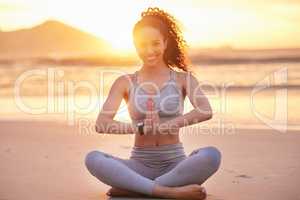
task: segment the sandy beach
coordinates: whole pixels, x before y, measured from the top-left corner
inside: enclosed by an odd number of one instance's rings
[[[134,134],[99,134],[93,129],[100,112],[118,121],[130,123],[144,117],[145,112],[139,113],[146,103],[143,99],[148,95],[158,100],[154,107],[160,118],[175,116],[179,113],[186,114],[191,111],[201,110],[176,119],[175,123],[186,122],[194,125],[180,129],[180,138],[186,155],[201,147],[216,146],[222,153],[220,169],[203,184],[208,194],[207,200],[300,200],[300,105],[300,25],[300,1],[231,1],[148,1],[112,1],[0,0],[0,196],[0,200],[115,200],[105,194],[112,187],[101,182],[89,172],[85,165],[85,158],[89,152],[97,150],[120,158],[129,159],[134,143]],[[139,96],[135,88],[145,90]],[[170,83],[177,83],[168,89],[164,89]],[[207,121],[207,110],[213,117]],[[129,75],[136,75],[128,82]],[[116,129],[115,123],[111,123],[111,128]],[[179,73],[167,73],[169,69]]]
[[[124,158],[129,156],[133,141],[133,135],[100,135],[95,133],[87,134],[79,133],[77,126],[69,126],[63,123],[49,122],[19,121],[0,121],[1,136],[0,157],[1,161],[0,170],[0,200],[69,199],[85,199],[94,200],[107,199],[105,193],[110,187],[100,182],[89,174],[84,165],[85,155],[92,150],[100,150]],[[221,135],[209,135],[199,134],[187,135],[181,134],[181,139],[184,145],[186,154],[199,147],[212,145],[218,147],[222,152],[223,159],[220,170],[203,184],[206,188],[209,195],[209,199],[226,200],[236,199],[247,200],[269,199],[276,200],[288,199],[289,200],[300,199],[300,192],[298,188],[300,177],[299,165],[300,152],[299,148],[300,134],[295,132],[281,133],[269,130],[236,130],[235,134]]]

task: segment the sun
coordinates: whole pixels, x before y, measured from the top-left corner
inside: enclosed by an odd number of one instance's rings
[[[111,33],[110,33],[104,37],[106,41],[110,43],[113,49],[119,52],[129,52],[127,53],[134,51],[135,49],[133,42],[132,36],[128,32],[126,33],[119,34],[117,31],[113,30],[112,29]]]
[[[97,36],[111,44],[116,51],[131,51],[135,49],[133,44],[131,32],[135,22],[140,19],[140,13],[150,6],[156,6],[161,8],[173,15],[183,23],[187,29],[185,37],[190,43],[190,46],[205,47],[216,47],[226,45],[231,45],[236,48],[258,48],[299,47],[300,41],[297,36],[299,35],[299,26],[294,19],[299,18],[299,9],[293,5],[287,4],[277,5],[272,3],[267,7],[261,7],[260,3],[254,2],[248,6],[239,3],[232,5],[221,0],[216,3],[210,3],[203,1],[194,1],[196,0],[184,1],[175,0],[169,1],[161,1],[157,0],[151,1],[134,1],[136,2],[115,0],[105,1],[73,1],[70,5],[70,1],[52,0],[3,0],[4,6],[0,6],[1,14],[0,18],[1,30],[6,31],[11,31],[26,27],[30,27],[48,19],[56,19],[70,25]]]

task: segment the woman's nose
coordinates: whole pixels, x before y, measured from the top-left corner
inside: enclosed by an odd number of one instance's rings
[[[145,54],[148,56],[150,56],[154,54],[154,49],[151,47],[149,46],[145,48]]]

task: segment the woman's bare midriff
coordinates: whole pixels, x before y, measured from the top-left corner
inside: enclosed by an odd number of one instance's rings
[[[154,147],[162,145],[171,144],[175,144],[180,142],[179,135],[178,133],[174,133],[170,134],[153,134],[143,135],[135,134],[135,141],[134,146],[143,147]]]

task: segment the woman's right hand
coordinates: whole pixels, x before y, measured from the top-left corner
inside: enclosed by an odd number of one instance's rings
[[[143,128],[144,135],[154,134],[153,133],[154,129],[153,128],[153,120],[150,118],[146,116],[146,118],[144,120],[144,130]]]
[[[152,134],[154,130],[153,127],[152,119],[146,116],[146,118],[142,121],[144,122],[143,131],[144,134],[142,135]],[[134,131],[135,133],[140,135],[140,133],[138,128],[135,123],[134,125],[133,123],[134,129]]]
[[[146,116],[144,120],[144,133],[147,134],[155,134],[157,131],[155,127],[156,125],[159,121],[159,116],[156,110],[155,109],[155,103],[153,99],[154,98],[149,97],[147,101],[147,109]]]
[[[144,121],[143,119],[144,125],[143,129],[144,135],[151,134],[155,134],[157,132],[156,127],[159,122],[159,116],[157,112],[156,110],[155,112],[155,103],[152,98],[149,98],[147,101],[147,109],[145,117]],[[138,129],[137,132],[138,134]]]

